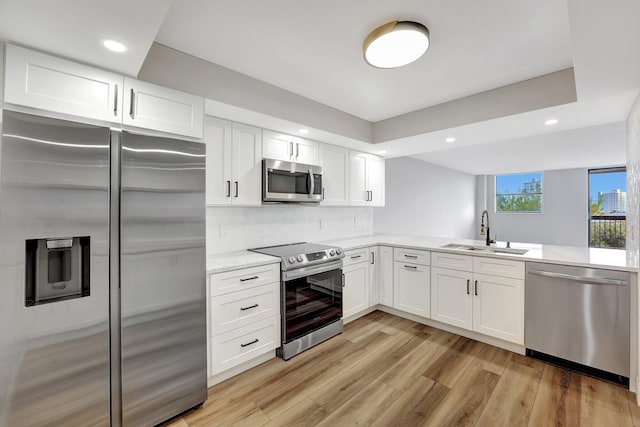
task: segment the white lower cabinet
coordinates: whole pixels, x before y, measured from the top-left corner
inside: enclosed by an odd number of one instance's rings
[[[378,292],[378,303],[390,307],[394,307],[394,271],[393,248],[388,246],[379,246],[377,251],[376,268],[376,281],[375,285]]]
[[[212,374],[216,374],[248,361],[265,353],[271,351],[280,346],[280,322],[279,317],[273,317],[236,329],[232,330],[226,333],[214,336],[211,340],[211,366]]]
[[[361,256],[358,262],[352,263],[343,267],[344,280],[343,289],[343,318],[347,318],[369,307],[369,279],[370,275],[369,264],[369,257]],[[349,259],[349,251],[344,253]]]
[[[520,261],[476,257],[461,255],[433,253],[432,257],[433,263],[431,278],[431,316],[434,320],[518,344],[524,344],[524,263]],[[478,272],[478,270],[494,272],[490,275]],[[441,267],[454,267],[459,269],[445,268]]]
[[[394,266],[394,303],[393,307],[399,310],[425,317],[430,317],[430,267],[428,266],[395,261]]]
[[[472,330],[472,307],[473,299],[471,295],[473,274],[468,272],[452,270],[436,267],[432,267],[431,278],[431,318],[435,320],[462,328]]]
[[[524,280],[474,273],[474,292],[473,321],[474,331],[519,344],[524,344]]]
[[[207,294],[208,299],[207,310],[207,322],[209,349],[208,377],[212,377],[236,366],[273,351],[280,346],[280,263],[265,265],[212,274],[208,277]]]

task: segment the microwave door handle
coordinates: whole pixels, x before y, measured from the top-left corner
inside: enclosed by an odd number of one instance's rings
[[[308,178],[310,182],[309,189],[309,197],[312,197],[314,193],[314,176],[311,169],[309,167],[308,174]]]

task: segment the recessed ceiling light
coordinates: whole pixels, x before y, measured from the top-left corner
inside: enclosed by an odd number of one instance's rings
[[[122,43],[114,40],[108,39],[101,41],[105,48],[114,52],[121,53],[126,51],[129,49]]]
[[[544,122],[545,125],[553,125],[558,123],[560,121],[557,119],[549,119]]]
[[[387,152],[387,150],[379,150],[378,153],[381,154],[386,154]]]
[[[299,133],[302,134],[308,134],[309,132],[309,130],[307,129],[301,128],[303,129],[299,129]]]
[[[363,44],[364,59],[370,65],[374,67],[386,69],[400,67],[413,62],[420,58],[428,49],[430,42],[428,28],[419,23],[410,21],[398,21],[396,20],[385,24],[372,31],[366,38]]]
[[[452,143],[456,141],[456,138],[452,137],[449,137],[444,140],[448,143]]]

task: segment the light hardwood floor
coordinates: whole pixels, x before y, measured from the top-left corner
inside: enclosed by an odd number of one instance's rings
[[[635,404],[635,396],[620,386],[552,366],[548,364],[408,320],[376,311],[345,326],[344,333],[285,362],[279,359],[272,360],[209,389],[208,399],[202,408],[173,421],[170,427],[207,426],[346,426],[360,425],[383,426],[614,426],[640,426],[640,409]]]

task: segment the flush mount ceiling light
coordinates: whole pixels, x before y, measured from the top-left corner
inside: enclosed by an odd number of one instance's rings
[[[452,143],[456,141],[456,138],[452,137],[449,137],[444,140],[448,143]]]
[[[366,38],[363,44],[363,52],[365,61],[373,67],[386,69],[400,67],[413,62],[421,57],[428,49],[430,42],[428,28],[419,23],[411,21],[398,21],[396,20],[385,24],[372,31]]]
[[[554,125],[558,123],[560,121],[557,119],[549,119],[544,122],[544,124],[548,126],[550,125]]]
[[[299,128],[299,133],[302,134],[308,134],[309,132],[309,130],[304,128],[300,129]]]
[[[103,46],[109,50],[114,52],[121,53],[126,51],[129,49],[122,43],[114,40],[108,39],[104,39],[106,40],[102,40],[102,42]]]

